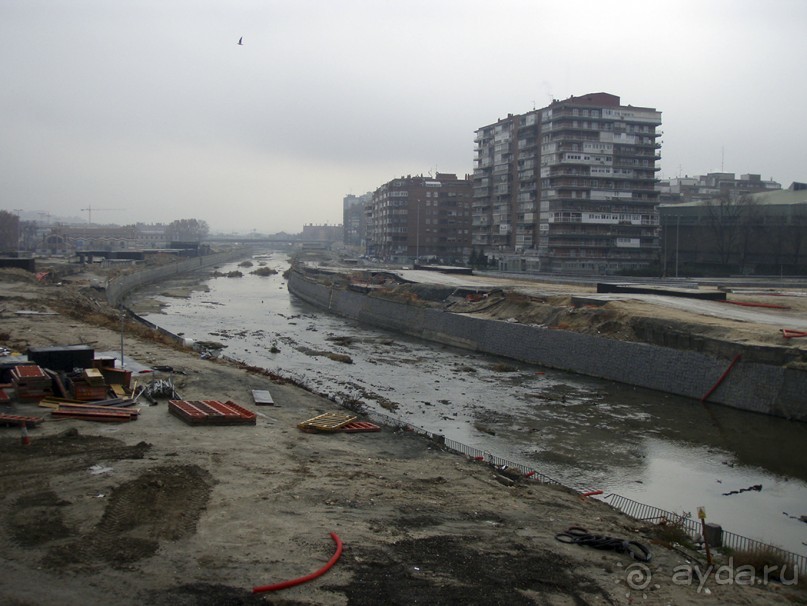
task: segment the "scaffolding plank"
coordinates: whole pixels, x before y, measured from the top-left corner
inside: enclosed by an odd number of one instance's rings
[[[344,426],[356,420],[356,416],[338,412],[329,412],[317,416],[302,422],[298,424],[298,428],[303,431],[338,431]]]

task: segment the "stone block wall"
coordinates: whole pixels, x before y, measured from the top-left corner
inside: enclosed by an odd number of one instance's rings
[[[106,286],[106,294],[107,302],[114,307],[118,306],[129,292],[144,285],[163,280],[192,271],[225,263],[244,258],[250,253],[249,249],[241,248],[233,251],[181,260],[161,266],[128,274],[123,275],[109,281]]]
[[[732,361],[699,352],[668,348],[652,344],[623,341],[573,332],[478,318],[380,298],[353,291],[333,287],[310,280],[293,270],[289,277],[289,291],[309,303],[350,319],[424,339],[462,348],[682,396],[699,399],[706,395],[720,379]],[[710,394],[708,401],[751,411],[807,422],[807,372],[776,366],[739,360],[718,387]]]

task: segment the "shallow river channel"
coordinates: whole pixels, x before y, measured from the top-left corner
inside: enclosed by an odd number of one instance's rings
[[[243,278],[204,278],[187,297],[178,297],[175,283],[162,283],[137,292],[127,304],[138,309],[140,301],[152,298],[165,305],[160,313],[141,313],[151,322],[194,341],[215,341],[225,345],[224,355],[279,373],[337,401],[356,398],[375,410],[503,458],[529,466],[572,487],[598,489],[678,513],[696,513],[697,506],[706,506],[707,519],[734,533],[769,542],[799,554],[807,554],[807,524],[797,518],[807,514],[807,424],[796,423],[604,381],[437,345],[366,327],[319,310],[289,295],[282,272],[289,267],[286,254],[274,253],[246,268],[234,263],[218,268],[218,272],[242,271]],[[280,273],[264,277],[251,274],[262,262]],[[351,365],[331,359],[322,353],[345,354],[352,359]]]

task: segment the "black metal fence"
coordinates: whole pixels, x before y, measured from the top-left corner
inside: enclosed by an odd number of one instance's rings
[[[499,468],[517,469],[528,479],[542,483],[563,486],[583,495],[600,492],[587,487],[577,486],[570,486],[525,465],[513,462],[490,453],[409,424],[395,417],[376,412],[369,412],[365,415],[386,426],[399,427],[416,432],[442,444],[447,449]],[[677,525],[691,535],[700,536],[702,530],[700,520],[635,501],[621,495],[611,493],[600,497],[601,501],[606,503],[628,516],[637,520],[659,523],[664,520]],[[778,555],[802,574],[807,574],[807,556],[797,554],[763,542],[724,530],[722,530],[722,546],[735,551],[765,552]]]

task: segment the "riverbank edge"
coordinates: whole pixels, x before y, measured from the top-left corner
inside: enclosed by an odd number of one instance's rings
[[[656,507],[637,502],[617,494],[603,495],[601,491],[588,487],[569,485],[532,468],[446,438],[442,435],[411,426],[401,419],[381,413],[360,409],[355,411],[366,415],[369,419],[387,426],[414,432],[448,452],[490,465],[494,469],[505,469],[518,470],[521,475],[541,484],[554,486],[585,499],[589,496],[632,519],[646,519],[651,512],[655,518],[675,519],[678,514]],[[803,573],[807,573],[807,562],[804,557],[773,544],[759,541],[723,530],[724,539],[733,544],[754,545],[759,549],[779,554]],[[248,365],[236,359],[223,356],[222,360],[227,364],[252,373],[264,375],[282,383],[289,383],[304,391],[320,397],[329,397],[289,378],[254,366]],[[196,344],[153,323],[127,308],[130,317],[150,329],[168,338],[181,348],[199,351]],[[166,276],[160,276],[159,269],[150,275],[145,270],[135,282],[133,289],[151,283],[170,279],[175,276],[202,268],[196,262],[189,264],[185,272],[173,270]],[[219,255],[216,259],[210,258],[204,266],[209,267],[243,258],[244,252]],[[693,536],[697,536],[700,531],[695,521],[681,519],[680,524]],[[456,343],[441,341],[413,332],[408,332],[414,336],[426,340],[462,347]],[[334,401],[340,406],[353,410],[348,404]],[[323,308],[321,304],[315,301],[306,301],[317,307]],[[289,286],[289,294],[294,294]]]
[[[754,412],[803,422],[807,421],[807,403],[802,395],[807,392],[807,372],[743,360],[740,355],[729,361],[699,352],[674,349],[646,343],[624,341],[575,332],[474,317],[381,298],[310,279],[298,267],[291,267],[287,281],[289,292],[312,305],[352,320],[434,342],[529,363]]]

